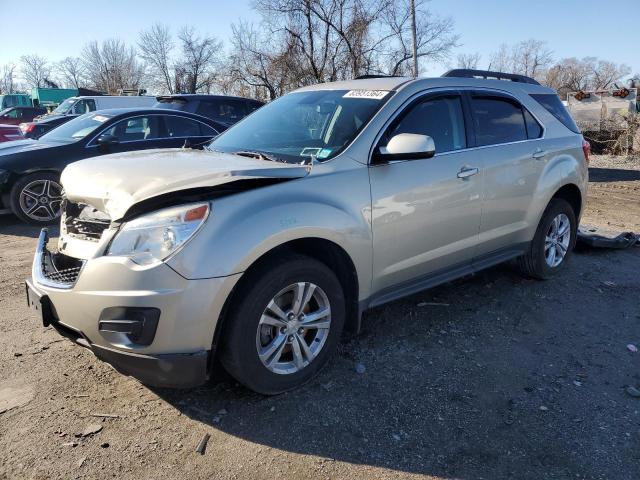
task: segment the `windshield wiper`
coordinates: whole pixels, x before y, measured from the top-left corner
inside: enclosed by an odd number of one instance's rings
[[[235,152],[231,152],[232,154],[262,160],[285,163],[284,161],[276,157],[265,154],[261,152],[255,151],[239,151]]]

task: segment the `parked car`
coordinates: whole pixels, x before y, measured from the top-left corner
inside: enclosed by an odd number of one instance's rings
[[[67,122],[36,140],[28,139],[0,144],[0,209],[4,213],[12,212],[23,221],[34,224],[48,224],[60,217],[62,201],[62,188],[59,182],[60,173],[67,165],[78,160],[104,154],[137,150],[174,147],[181,147],[186,144],[197,146],[207,142],[217,135],[221,126],[213,121],[197,115],[169,110],[151,109],[109,109],[85,114]]]
[[[256,100],[239,97],[211,95],[191,94],[179,94],[179,95],[157,96],[156,108],[169,108],[198,114],[219,122],[229,127],[265,104]]]
[[[524,76],[500,74],[492,80],[473,78],[492,72],[450,71],[445,78],[372,78],[309,86],[275,100],[217,137],[206,152],[165,150],[96,158],[69,165],[61,175],[67,201],[57,251],[48,249],[46,229],[40,235],[28,290],[28,302],[41,313],[44,325],[50,325],[116,368],[150,385],[187,387],[205,382],[216,357],[239,382],[260,393],[275,394],[299,386],[319,371],[333,353],[344,327],[358,331],[362,311],[514,258],[528,276],[546,280],[563,269],[574,247],[578,222],[586,201],[588,160],[584,140],[554,91]]]
[[[4,110],[0,111],[0,124],[11,125],[18,125],[24,122],[31,122],[36,117],[45,113],[47,109],[38,107],[29,107],[19,106],[17,107],[11,107]]]
[[[24,136],[28,138],[39,138],[47,132],[56,127],[80,115],[97,110],[111,109],[120,108],[149,107],[153,106],[156,102],[155,98],[150,96],[83,96],[81,97],[72,97],[65,100],[54,110],[49,114],[36,117],[34,122],[26,122],[20,126]]]
[[[74,118],[76,118],[80,115],[44,115],[33,121],[21,123],[19,126],[23,136],[30,139],[37,139],[54,128],[65,123]]]
[[[19,127],[15,125],[8,125],[0,124],[0,143],[10,141],[22,139],[24,138],[21,132]]]

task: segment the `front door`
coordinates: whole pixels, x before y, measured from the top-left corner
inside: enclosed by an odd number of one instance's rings
[[[483,165],[475,150],[468,150],[471,144],[463,101],[457,92],[422,97],[413,102],[392,122],[376,147],[384,147],[393,136],[402,133],[423,134],[433,138],[437,154],[429,159],[398,161],[369,167],[372,201],[373,261],[374,273],[373,292],[379,292],[426,278],[449,267],[470,265],[475,253],[480,222]]]

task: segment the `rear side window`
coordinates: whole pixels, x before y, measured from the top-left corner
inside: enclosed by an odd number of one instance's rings
[[[452,96],[425,100],[409,107],[397,124],[388,131],[384,140],[385,144],[394,136],[403,133],[410,133],[430,136],[434,140],[435,148],[438,153],[453,151],[466,148],[466,136],[463,111],[460,97]]]
[[[170,115],[165,117],[166,126],[169,137],[196,137],[201,136],[200,123],[191,119]]]
[[[570,130],[577,134],[581,132],[557,95],[553,94],[531,94],[531,97],[537,101],[541,105],[558,120]]]
[[[492,145],[526,140],[528,137],[522,108],[511,100],[495,97],[473,97],[472,101],[472,105],[476,134],[476,139],[478,146]]]
[[[203,116],[230,124],[235,123],[247,115],[246,106],[245,102],[243,100],[233,99],[220,99],[213,101],[201,101],[196,113]]]

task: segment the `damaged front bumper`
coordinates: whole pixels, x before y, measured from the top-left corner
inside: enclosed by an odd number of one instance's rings
[[[120,372],[134,377],[149,386],[183,388],[200,385],[208,379],[213,335],[225,299],[235,283],[234,277],[193,280],[186,279],[164,264],[142,267],[125,258],[101,257],[84,260],[76,259],[47,250],[48,234],[44,228],[38,240],[32,271],[32,278],[25,283],[28,305],[38,312],[44,326],[50,326],[77,344],[90,349],[100,359],[110,364]]]

